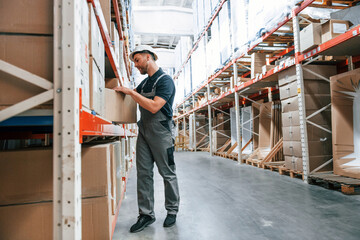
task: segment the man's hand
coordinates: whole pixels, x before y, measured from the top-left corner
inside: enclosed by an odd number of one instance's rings
[[[131,95],[133,92],[133,90],[122,86],[118,86],[112,89],[118,92],[123,92],[124,94]]]
[[[130,95],[140,106],[154,114],[160,110],[165,104],[166,102],[163,98],[156,96],[155,96],[153,100],[145,97],[140,94],[135,90],[130,89],[122,86],[119,86],[112,89],[118,92],[121,92],[125,94]]]

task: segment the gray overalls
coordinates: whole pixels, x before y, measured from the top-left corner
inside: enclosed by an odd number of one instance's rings
[[[139,132],[137,140],[136,151],[137,181],[137,189],[139,213],[155,217],[154,208],[154,192],[153,173],[154,161],[158,168],[158,170],[164,181],[165,191],[165,207],[169,215],[170,214],[177,214],[180,200],[173,153],[174,147],[171,130],[173,127],[172,120],[170,120],[159,110],[157,113],[153,114],[140,106],[141,118],[138,122]],[[146,82],[142,85],[141,94],[142,96],[153,99],[155,97],[156,83],[166,74],[163,74],[157,78],[152,88],[152,91],[148,93],[144,93],[143,89],[146,84]]]

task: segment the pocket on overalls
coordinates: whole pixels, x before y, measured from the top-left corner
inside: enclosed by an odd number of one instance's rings
[[[175,165],[174,158],[174,147],[171,147],[167,149],[168,161],[169,166]]]
[[[159,121],[161,125],[162,125],[170,132],[171,132],[170,127],[167,120],[162,120],[164,121]]]

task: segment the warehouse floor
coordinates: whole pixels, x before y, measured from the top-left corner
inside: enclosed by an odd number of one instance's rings
[[[126,197],[122,203],[113,239],[118,240],[148,239],[165,240],[181,239],[188,240],[262,239],[344,239],[348,240],[360,238],[360,195],[348,196],[336,191],[328,190],[318,186],[305,184],[299,179],[295,179],[273,172],[246,165],[239,165],[234,161],[217,157],[212,157],[206,152],[179,152],[175,154],[181,199],[180,210],[175,227],[166,229],[161,226],[165,217],[163,185],[160,175],[156,173],[155,184],[155,202],[156,222],[138,233],[129,233],[129,228],[137,220],[136,183],[136,169],[132,168],[128,183]]]

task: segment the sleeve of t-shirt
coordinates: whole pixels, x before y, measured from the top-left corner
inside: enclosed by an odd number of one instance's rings
[[[142,81],[136,88],[136,90],[139,94],[141,92],[141,88],[143,83]]]
[[[158,81],[156,88],[155,96],[161,97],[162,98],[166,101],[168,101],[172,95],[175,89],[175,86],[173,81],[171,77],[170,76],[166,76],[164,77]]]

